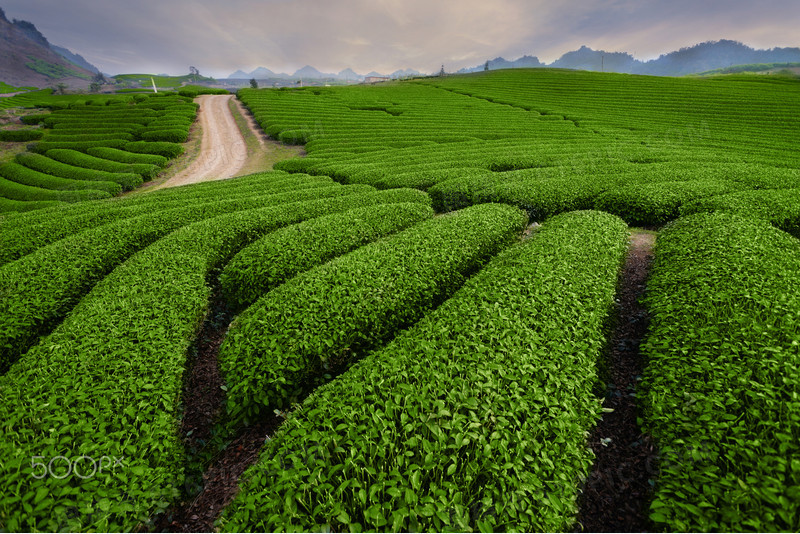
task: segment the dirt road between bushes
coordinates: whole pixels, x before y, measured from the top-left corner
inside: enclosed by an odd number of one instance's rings
[[[229,108],[229,102],[235,95],[201,95],[195,100],[199,105],[198,118],[202,132],[200,151],[195,160],[185,169],[156,188],[170,187],[233,177],[239,175],[248,159],[248,151],[246,143]]]

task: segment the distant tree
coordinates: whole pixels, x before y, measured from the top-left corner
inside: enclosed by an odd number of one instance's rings
[[[89,91],[93,93],[97,93],[99,92],[101,88],[101,84],[94,81],[90,83],[89,87]]]
[[[484,71],[489,71],[489,63],[488,59],[485,63],[484,67]]]
[[[63,83],[58,83],[56,86],[56,93],[61,95],[65,94],[66,88],[67,90],[67,85]]]
[[[258,83],[255,78],[251,78],[253,79],[250,79],[250,84],[251,88],[256,89],[258,88]]]
[[[196,80],[197,82],[197,77],[201,76],[199,71],[196,67],[192,66],[189,67],[190,72],[190,76],[192,76],[195,82]]]
[[[439,73],[439,76],[445,76],[445,72],[444,67],[442,64],[441,69]]]
[[[92,80],[94,82],[102,85],[108,83],[108,81],[105,77],[101,72],[97,72],[99,73],[95,74]]]

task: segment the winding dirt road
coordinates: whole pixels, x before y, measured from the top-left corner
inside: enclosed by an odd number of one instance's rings
[[[235,95],[200,95],[195,101],[199,103],[198,119],[202,130],[202,135],[200,151],[196,159],[185,169],[156,188],[171,187],[238,176],[248,158],[247,146],[229,108],[229,102]]]

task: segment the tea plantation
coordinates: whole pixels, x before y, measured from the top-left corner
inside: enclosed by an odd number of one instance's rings
[[[49,110],[24,119],[41,127],[1,131],[8,143],[32,143],[0,168],[0,506],[0,531],[149,531],[197,494],[189,478],[199,459],[184,443],[181,427],[202,321],[219,313],[219,301],[235,312],[216,356],[225,395],[206,454],[216,455],[239,432],[279,413],[283,421],[239,481],[240,490],[215,521],[222,531],[573,531],[594,456],[586,440],[603,415],[610,340],[618,312],[616,298],[633,226],[659,231],[643,300],[651,320],[640,349],[644,370],[636,394],[641,428],[659,449],[651,472],[652,496],[644,513],[655,531],[800,531],[800,137],[800,81],[770,76],[667,78],[545,69],[514,69],[364,86],[239,90],[239,97],[268,135],[284,143],[303,144],[308,155],[278,163],[272,172],[149,192],[134,191],[181,151],[197,108],[186,96],[125,95],[90,102],[49,97]]]

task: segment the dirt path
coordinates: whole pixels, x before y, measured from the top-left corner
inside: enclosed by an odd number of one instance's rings
[[[274,434],[282,419],[276,415],[269,415],[257,423],[243,429],[227,443],[218,443],[213,435],[214,424],[225,411],[226,394],[222,388],[225,384],[220,371],[218,357],[219,349],[234,315],[219,294],[215,294],[210,302],[210,310],[195,343],[197,354],[188,371],[184,387],[185,406],[181,432],[186,450],[195,469],[187,470],[187,488],[192,497],[176,504],[158,519],[154,527],[155,532],[214,532],[214,523],[225,506],[231,502],[239,489],[239,478],[247,468],[256,462],[266,440]],[[196,471],[198,459],[202,465],[202,472]],[[208,457],[207,443],[214,457]]]
[[[170,187],[212,180],[229,178],[239,175],[248,159],[248,150],[244,139],[229,108],[229,102],[235,95],[200,95],[196,100],[200,106],[198,117],[202,132],[201,146],[199,155],[187,168],[154,189]]]
[[[648,517],[648,506],[651,496],[650,480],[656,477],[655,466],[656,451],[650,438],[642,433],[637,423],[638,410],[636,392],[643,366],[639,346],[647,330],[648,320],[646,311],[639,301],[644,291],[651,262],[656,234],[651,232],[633,230],[629,249],[618,290],[619,314],[608,357],[608,384],[604,406],[615,410],[604,414],[588,442],[597,457],[585,487],[578,520],[584,532],[645,532],[651,527]]]

